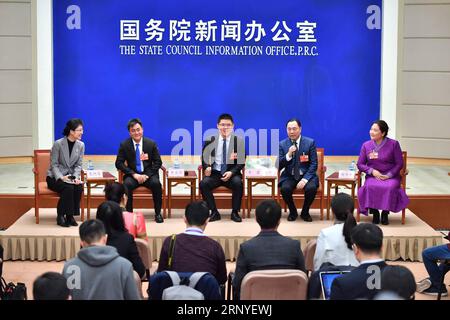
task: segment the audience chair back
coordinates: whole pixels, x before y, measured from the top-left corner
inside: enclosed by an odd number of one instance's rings
[[[308,277],[303,271],[291,269],[279,269],[275,270],[265,270],[253,271],[247,274],[242,281],[240,297],[241,300],[306,300],[307,296]]]
[[[144,281],[148,281],[150,277],[150,272],[152,265],[152,252],[149,245],[147,241],[143,239],[136,238],[135,240],[139,254],[141,258],[146,269],[146,278],[141,280]]]
[[[303,251],[304,256],[305,260],[305,265],[307,272],[313,272],[314,270],[314,257],[316,249],[317,241],[316,239],[311,239],[313,240],[308,241]]]

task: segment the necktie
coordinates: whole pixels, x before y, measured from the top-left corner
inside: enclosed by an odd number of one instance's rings
[[[294,176],[295,180],[300,180],[299,160],[298,152],[297,143],[295,142],[294,144],[297,149],[293,156],[294,156]]]
[[[141,165],[140,155],[139,144],[136,144],[136,168],[138,173],[141,173],[142,172]]]
[[[222,156],[221,172],[222,176],[226,171],[227,166],[226,161],[227,157],[226,140],[227,139],[223,139]]]

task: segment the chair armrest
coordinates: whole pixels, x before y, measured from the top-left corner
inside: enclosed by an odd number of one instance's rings
[[[32,171],[34,175],[37,175],[38,173],[36,169],[34,168],[32,168]]]
[[[202,165],[199,165],[197,169],[198,169],[198,177],[199,181],[201,181],[203,177],[203,169]]]

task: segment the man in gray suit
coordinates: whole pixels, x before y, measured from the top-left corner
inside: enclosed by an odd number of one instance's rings
[[[281,207],[275,200],[266,200],[259,203],[256,209],[256,219],[262,231],[255,237],[241,244],[236,264],[235,276],[233,282],[234,291],[238,297],[242,281],[246,274],[252,271],[258,270],[279,269],[297,269],[306,272],[304,258],[299,241],[283,236],[277,232],[281,217]]]
[[[46,180],[49,189],[61,195],[57,207],[57,224],[63,227],[76,226],[78,225],[72,215],[79,215],[80,211],[80,202],[83,189],[83,185],[81,179],[82,162],[85,148],[84,143],[80,141],[83,133],[83,122],[79,119],[70,119],[67,123],[63,132],[64,137],[54,142],[51,152],[51,161]]]
[[[242,221],[239,213],[243,192],[243,184],[241,171],[244,167],[246,158],[244,141],[240,138],[233,134],[234,122],[231,115],[226,113],[220,115],[217,122],[218,135],[205,142],[202,153],[202,165],[204,176],[199,186],[203,199],[207,202],[208,206],[211,211],[210,222],[216,221],[221,219],[220,213],[217,209],[213,194],[213,190],[221,185],[232,190],[232,207],[231,220],[238,222]]]

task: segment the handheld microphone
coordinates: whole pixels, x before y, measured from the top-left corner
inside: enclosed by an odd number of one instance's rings
[[[297,149],[296,144],[296,140],[291,139],[291,143],[293,147],[294,145]],[[294,156],[296,151],[294,151],[292,155]]]

